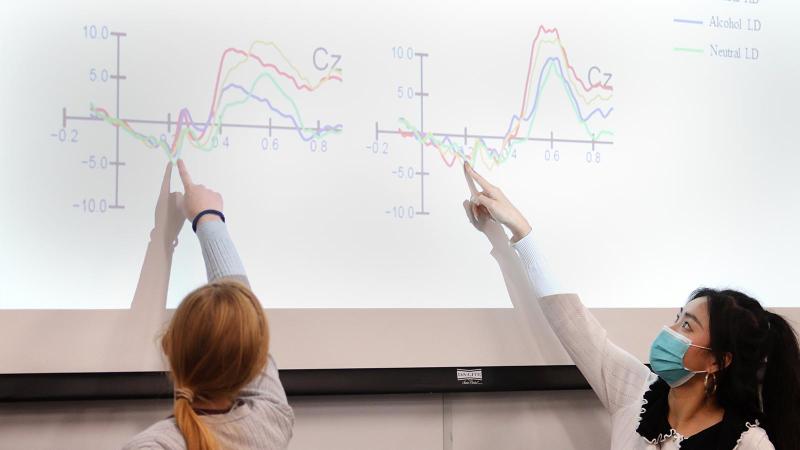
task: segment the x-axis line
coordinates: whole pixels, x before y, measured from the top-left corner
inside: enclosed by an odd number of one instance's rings
[[[587,139],[574,139],[550,137],[516,137],[509,139],[513,141],[528,141],[543,142],[566,143],[594,144],[601,145],[613,145],[613,141]],[[455,133],[442,133],[434,132],[432,133],[424,133],[439,137],[445,137],[473,139],[496,140],[503,140],[508,139],[507,136]],[[399,130],[394,130],[376,129],[376,135],[384,134],[397,135],[405,134]]]
[[[272,124],[270,119],[268,123],[262,124],[223,123],[213,124],[221,127],[262,129],[269,130],[315,131],[318,133],[324,130],[317,122],[317,126],[311,127],[285,126]],[[120,118],[119,120],[129,123],[143,124],[164,125],[170,128],[177,123],[169,118],[166,120],[139,119],[131,118]],[[64,123],[65,128],[67,120],[92,121],[103,121],[102,118],[95,116],[82,116],[64,115]],[[203,122],[189,122],[188,125],[207,125]],[[344,128],[341,126],[331,127],[330,130],[340,131]]]

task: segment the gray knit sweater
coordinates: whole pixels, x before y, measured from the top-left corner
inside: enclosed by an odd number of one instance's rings
[[[201,418],[215,435],[221,449],[258,449],[271,450],[286,449],[291,438],[294,416],[280,381],[276,365],[271,355],[263,373],[241,391],[231,410],[223,414],[201,415]],[[209,281],[225,278],[234,278],[247,283],[244,268],[224,223],[217,221],[201,223],[197,229]],[[156,423],[134,437],[125,445],[124,449],[169,449],[182,450],[186,448],[184,439],[173,418],[167,418]]]

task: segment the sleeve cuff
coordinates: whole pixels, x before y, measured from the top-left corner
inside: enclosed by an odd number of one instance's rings
[[[552,274],[548,272],[547,262],[542,253],[535,244],[532,231],[530,233],[512,245],[526,270],[535,293],[540,298],[557,294],[566,293]]]
[[[215,280],[219,278],[235,276],[246,277],[245,270],[234,244],[228,232],[226,224],[220,221],[207,221],[198,225],[196,233],[200,243],[209,281]]]
[[[532,236],[533,232],[529,232],[527,235],[518,241],[511,244],[512,248],[516,251],[521,261],[527,266],[533,262],[536,254],[534,241]]]

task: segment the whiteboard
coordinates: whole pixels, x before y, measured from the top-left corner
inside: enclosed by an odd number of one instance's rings
[[[169,199],[180,183],[164,174],[169,160],[184,157],[196,180],[223,193],[228,224],[256,292],[269,311],[278,361],[291,368],[546,364],[569,363],[544,324],[521,324],[512,306],[531,294],[510,250],[499,236],[488,237],[470,227],[460,203],[469,195],[459,166],[464,159],[505,191],[531,221],[538,242],[565,288],[577,292],[625,347],[644,359],[651,337],[694,288],[703,285],[743,289],[772,307],[796,316],[800,244],[800,187],[793,121],[800,94],[793,88],[799,32],[781,17],[798,13],[798,6],[745,0],[644,5],[632,1],[586,2],[300,2],[206,4],[194,2],[35,2],[2,6],[0,50],[4,58],[0,117],[2,202],[7,212],[0,239],[0,321],[8,337],[0,347],[0,372],[159,370],[164,365],[154,341],[181,297],[206,279],[199,247],[188,224],[182,223]]]

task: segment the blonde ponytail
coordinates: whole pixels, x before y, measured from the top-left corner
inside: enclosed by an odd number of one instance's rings
[[[177,425],[184,437],[188,450],[218,450],[219,446],[212,432],[194,410],[192,404],[197,399],[216,401],[221,400],[233,400],[241,389],[262,371],[267,361],[269,339],[268,324],[260,302],[246,286],[231,280],[224,280],[208,284],[187,295],[176,311],[162,339],[162,348],[170,363],[171,375],[175,388],[174,414]]]
[[[174,415],[177,424],[185,440],[187,450],[218,450],[218,446],[215,438],[213,434],[203,422],[192,407],[192,399],[182,396],[176,395],[174,406]]]

